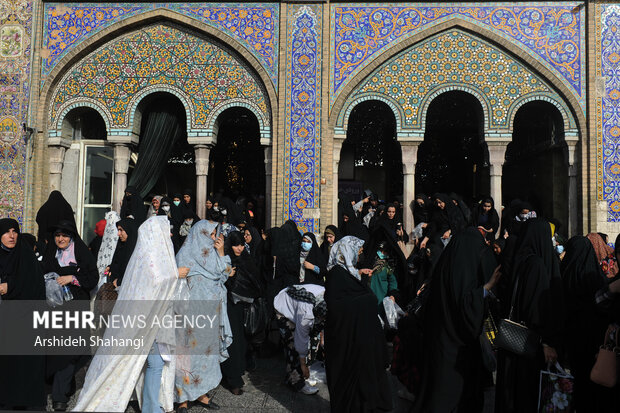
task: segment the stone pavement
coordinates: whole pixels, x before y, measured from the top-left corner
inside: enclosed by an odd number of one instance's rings
[[[285,364],[283,354],[268,358],[258,358],[256,371],[245,374],[244,379],[245,383],[243,396],[235,396],[221,386],[210,392],[214,399],[222,408],[218,411],[223,413],[244,412],[269,413],[292,412],[309,412],[316,413],[329,412],[329,397],[327,385],[318,383],[319,393],[311,396],[293,392],[284,383]],[[403,413],[407,412],[411,403],[398,397],[395,392],[402,387],[399,382],[390,374],[393,385],[394,412]],[[76,378],[78,388],[82,387],[86,370],[82,369],[78,374]],[[199,406],[190,406],[189,413],[205,413],[207,410]],[[137,403],[132,402],[126,412],[139,412]],[[75,405],[79,391],[71,398],[69,410]],[[48,402],[48,410],[51,410],[51,398]]]

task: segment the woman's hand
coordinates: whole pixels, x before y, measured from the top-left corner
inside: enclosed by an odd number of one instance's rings
[[[114,279],[112,283],[115,288],[118,288],[118,279]]]
[[[69,284],[73,281],[73,277],[72,275],[68,275],[66,276],[61,276],[56,279],[57,283],[62,286]]]
[[[182,279],[186,278],[190,270],[190,268],[186,267],[179,267],[178,270],[178,278]]]
[[[312,270],[314,269],[314,265],[308,262],[309,261],[304,261],[304,264],[303,265],[305,269]]]
[[[8,291],[8,283],[1,283],[0,286],[0,295],[3,295],[7,293]]]
[[[361,269],[358,271],[360,275],[368,275],[369,277],[372,276],[372,269],[364,268],[365,269]]]
[[[428,241],[430,239],[427,237],[425,237],[420,244],[420,249],[425,249]]]
[[[224,240],[223,236],[220,236],[219,238],[215,240],[214,246],[220,256],[224,256]]]
[[[441,238],[443,239],[447,239],[450,238],[451,234],[451,230],[447,230],[442,236]]]
[[[549,346],[543,343],[543,350],[546,363],[550,364],[554,364],[557,360],[558,356],[556,351],[555,348]]]
[[[111,274],[110,271],[110,266],[107,266],[104,271],[104,275],[106,275],[107,276]]]
[[[617,280],[609,284],[609,291],[616,294],[620,293],[620,279]]]
[[[229,274],[229,278],[234,276],[236,273],[236,267],[232,267],[230,272]]]
[[[484,289],[488,291],[491,291],[501,277],[501,271],[500,273],[501,265],[500,265],[495,268],[495,269],[489,281],[484,285]]]

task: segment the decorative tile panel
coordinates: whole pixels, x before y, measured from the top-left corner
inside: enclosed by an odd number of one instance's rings
[[[492,129],[509,129],[511,108],[518,100],[531,95],[550,95],[560,102],[561,100],[544,81],[535,75],[515,59],[495,46],[473,35],[458,29],[453,29],[447,32],[443,32],[415,45],[386,62],[357,87],[350,96],[345,107],[361,96],[383,97],[394,103],[405,118],[401,128],[420,128],[424,123],[422,110],[427,107],[438,88],[443,88],[464,90],[477,96],[481,102],[490,123],[488,127]]]
[[[68,71],[59,84],[51,98],[50,119],[55,127],[66,107],[74,102],[94,102],[94,107],[102,107],[112,129],[117,128],[132,129],[133,109],[139,100],[147,94],[157,91],[168,91],[176,95],[188,106],[191,129],[207,129],[210,125],[210,114],[217,108],[234,100],[254,110],[258,117],[269,121],[270,117],[266,95],[261,85],[246,66],[230,54],[225,47],[172,26],[161,24],[156,24],[125,35],[106,44],[90,54]]]
[[[22,125],[24,123],[28,125],[28,108],[30,88],[31,48],[33,4],[31,0],[0,1],[0,186],[2,190],[0,194],[0,217],[12,217],[16,219],[23,225],[25,198],[26,157],[27,152]]]
[[[585,8],[582,2],[551,2],[519,5],[512,3],[482,3],[466,7],[461,3],[418,5],[414,6],[367,4],[351,6],[332,5],[331,55],[332,55],[330,87],[332,105],[344,85],[385,50],[429,27],[458,16],[463,19],[484,27],[515,44],[553,72],[571,89],[585,110]]]
[[[596,55],[597,59],[596,72],[597,78],[604,82],[604,88],[596,99],[595,112],[597,127],[597,164],[598,168],[597,181],[599,199],[606,200],[608,205],[608,222],[620,222],[620,4],[600,4],[598,11],[600,11],[600,19],[597,18],[597,42]]]
[[[57,64],[71,49],[107,27],[141,13],[158,9],[168,9],[193,18],[205,24],[222,31],[241,43],[265,68],[273,82],[277,87],[277,74],[279,7],[277,3],[218,4],[214,3],[153,3],[147,4],[131,3],[45,3],[43,62],[42,69],[43,81]]]
[[[297,6],[289,5],[287,16],[286,83],[285,151],[284,174],[284,220],[294,220],[302,231],[309,231],[317,233],[321,231],[319,219],[304,218],[303,210],[307,208],[320,208],[320,154],[321,120],[322,14],[322,4]]]

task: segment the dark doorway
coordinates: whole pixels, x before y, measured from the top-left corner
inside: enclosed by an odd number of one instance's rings
[[[557,108],[550,103],[542,101],[533,101],[522,106],[518,111],[514,120],[512,142],[508,145],[506,153],[506,161],[503,168],[502,189],[505,206],[515,199],[520,199],[529,202],[539,216],[557,219],[563,226],[561,232],[567,235],[568,225],[568,170],[567,149],[564,137],[563,119]]]
[[[241,209],[245,208],[247,201],[252,200],[260,216],[257,225],[264,221],[265,176],[264,150],[260,142],[260,130],[257,118],[250,110],[242,107],[233,107],[222,112],[218,118],[217,144],[210,152],[209,191],[211,196],[220,194],[230,198],[238,204]]]
[[[347,137],[342,146],[339,167],[339,191],[348,194],[352,199],[360,200],[362,192],[367,188],[371,189],[380,199],[390,203],[396,200],[402,201],[403,181],[401,148],[396,138],[396,122],[394,114],[388,105],[380,101],[372,100],[358,104],[350,114],[347,131]]]
[[[154,195],[166,195],[171,196],[176,192],[180,192],[185,188],[195,188],[196,177],[195,176],[194,153],[193,147],[187,143],[186,118],[185,109],[181,101],[175,96],[169,93],[159,92],[148,96],[140,103],[141,113],[141,137],[138,149],[138,163],[140,158],[140,154],[149,149],[145,147],[142,139],[150,114],[164,110],[173,114],[181,128],[181,132],[175,140],[167,159],[161,166],[162,170],[156,183],[148,193]],[[175,139],[172,135],[163,139]]]
[[[465,201],[470,204],[474,201],[489,193],[490,184],[489,175],[488,151],[484,138],[484,114],[480,102],[471,94],[460,91],[452,91],[441,94],[432,101],[427,112],[424,140],[419,149],[416,168],[416,192],[431,194],[438,192],[454,192],[462,196]]]

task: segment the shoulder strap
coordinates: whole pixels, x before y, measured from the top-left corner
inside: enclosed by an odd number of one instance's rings
[[[519,273],[516,277],[515,283],[514,285],[513,292],[511,300],[511,305],[510,312],[508,318],[509,320],[513,321],[514,311],[515,303],[518,289],[520,276]]]

